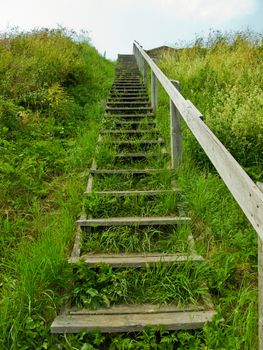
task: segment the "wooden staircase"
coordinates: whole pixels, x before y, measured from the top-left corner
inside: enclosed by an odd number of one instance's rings
[[[120,254],[83,253],[81,245],[81,237],[86,234],[91,235],[94,228],[123,227],[137,227],[144,229],[150,226],[166,229],[168,233],[171,227],[175,228],[179,225],[189,225],[190,219],[184,212],[182,203],[180,203],[180,190],[174,184],[174,173],[169,167],[169,161],[163,140],[157,127],[154,112],[149,101],[146,88],[142,80],[133,55],[119,55],[115,81],[112,86],[105,110],[105,116],[103,126],[99,138],[97,151],[99,155],[101,146],[106,146],[111,154],[110,164],[103,163],[103,159],[93,161],[89,174],[85,195],[88,201],[90,195],[100,198],[116,198],[121,201],[128,197],[132,197],[149,199],[150,207],[162,200],[163,196],[176,196],[177,209],[168,214],[148,215],[139,215],[110,217],[106,215],[98,217],[83,214],[77,222],[78,229],[76,233],[74,245],[69,263],[75,263],[81,260],[85,262],[88,267],[93,267],[100,263],[110,264],[113,268],[141,268],[146,265],[163,264],[183,264],[187,263],[202,264],[204,260],[202,256],[197,254],[192,234],[187,237],[188,251],[174,254],[167,252],[128,253],[124,252]],[[180,306],[175,304],[167,305],[152,305],[148,304],[140,305],[115,305],[108,308],[100,308],[96,310],[80,309],[70,305],[64,308],[60,315],[56,317],[51,326],[52,333],[76,333],[82,330],[89,331],[96,329],[109,333],[139,331],[148,325],[160,325],[169,330],[194,329],[200,328],[214,317],[214,310],[209,298],[205,296],[202,303]],[[123,188],[117,189],[98,188],[95,183],[101,178],[106,179],[112,176],[118,177],[120,187],[123,183]],[[169,188],[157,182],[157,188],[151,188],[152,177],[157,175],[162,179],[162,174],[167,175],[168,172],[171,180]],[[132,188],[125,188],[127,177]],[[159,167],[153,167],[157,158]]]

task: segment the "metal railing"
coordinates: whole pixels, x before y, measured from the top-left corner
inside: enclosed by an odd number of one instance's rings
[[[150,68],[151,74],[151,99],[153,109],[156,109],[158,102],[158,80],[170,98],[170,114],[171,156],[171,167],[175,168],[181,157],[181,135],[180,118],[182,117],[196,139],[214,166],[226,185],[257,233],[259,238],[258,251],[259,310],[259,349],[263,350],[263,240],[263,191],[263,186],[255,184],[252,180],[230,153],[202,120],[202,114],[190,101],[185,99],[180,93],[179,88],[179,82],[170,80],[147,54],[139,44],[138,42],[134,41],[133,50],[139,69],[144,79],[145,84],[147,84],[147,64]]]

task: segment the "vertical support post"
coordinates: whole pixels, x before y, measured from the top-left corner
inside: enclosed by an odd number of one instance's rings
[[[142,72],[143,78],[143,80],[146,87],[147,87],[147,64],[146,60],[142,57],[142,66],[143,74]]]
[[[258,336],[259,342],[258,349],[261,350],[263,349],[263,242],[259,236],[258,238]],[[263,192],[263,183],[261,182],[257,182],[257,185],[259,189]]]
[[[171,169],[175,169],[178,164],[180,163],[182,150],[182,141],[181,130],[180,115],[178,110],[170,98],[170,122],[171,144]],[[171,80],[173,84],[177,89],[179,92],[179,81]]]
[[[138,64],[140,73],[142,74],[142,59],[141,54],[138,50]]]
[[[157,107],[158,103],[158,81],[153,71],[151,71],[151,101],[153,110],[155,111]]]

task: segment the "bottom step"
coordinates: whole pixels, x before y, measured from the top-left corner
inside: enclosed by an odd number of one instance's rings
[[[77,333],[81,331],[92,331],[98,329],[103,333],[129,332],[140,331],[147,326],[163,326],[168,330],[185,330],[202,328],[206,322],[211,321],[216,312],[211,309],[207,310],[202,306],[195,305],[183,307],[178,307],[171,305],[164,306],[154,305],[120,305],[105,309],[99,309],[94,311],[90,310],[68,310],[65,314],[57,316],[51,326],[51,333]]]
[[[72,257],[68,260],[70,264],[71,263],[75,263],[79,261],[83,261],[89,266],[93,266],[97,264],[105,263],[110,265],[113,267],[142,267],[147,264],[152,265],[156,264],[160,262],[168,264],[177,263],[181,263],[189,261],[196,262],[204,261],[203,257],[198,255],[176,254],[149,253],[140,254],[136,253],[131,253],[129,254],[89,254],[83,255],[79,257]]]

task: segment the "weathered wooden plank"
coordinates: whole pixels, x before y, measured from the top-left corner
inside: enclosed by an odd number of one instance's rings
[[[66,313],[72,315],[92,315],[97,314],[105,315],[128,314],[140,314],[165,313],[163,312],[170,313],[178,312],[199,311],[204,311],[209,309],[206,304],[188,304],[183,306],[179,306],[171,304],[167,305],[156,304],[129,304],[127,305],[114,305],[108,308],[100,308],[95,310],[85,309],[72,308],[67,310]]]
[[[180,119],[180,115],[175,105],[171,99],[170,100],[170,123],[171,145],[171,166],[174,170],[178,165],[180,161],[182,149],[182,141],[181,130]],[[171,81],[176,88],[178,91],[179,89],[179,82],[175,80],[171,80]]]
[[[77,226],[76,229],[75,234],[73,247],[71,253],[71,258],[75,257],[79,257],[81,252],[81,230],[80,226]],[[81,220],[86,220],[86,218],[87,218],[85,213],[83,213],[80,217]]]
[[[94,194],[99,195],[106,195],[119,197],[126,196],[157,196],[163,194],[168,194],[176,192],[178,192],[181,190],[178,188],[174,188],[170,190],[144,190],[140,191],[135,190],[131,191],[97,191],[93,192]],[[85,193],[86,195],[89,193]]]
[[[154,126],[156,125],[156,121],[115,121],[112,123],[122,126],[128,126],[132,125],[141,126],[150,126],[148,125]]]
[[[152,111],[152,107],[106,107],[106,111],[134,111],[134,110],[139,112],[144,111]]]
[[[182,263],[189,261],[195,262],[199,262],[204,261],[203,257],[198,255],[176,254],[149,253],[142,254],[109,254],[108,255],[102,254],[86,254],[79,257],[72,257],[67,261],[70,263],[75,263],[81,260],[85,262],[89,266],[93,266],[102,263],[108,264],[115,268],[122,267],[142,267],[146,265],[153,265],[160,262],[163,264]]]
[[[142,82],[140,80],[136,80],[126,79],[122,81],[118,80],[115,80],[112,85],[113,86],[119,86],[117,85],[124,86],[122,85],[127,86],[125,85],[132,86],[140,86],[138,87],[144,86]]]
[[[104,130],[100,133],[105,134],[136,134],[140,135],[143,134],[150,134],[154,133],[157,134],[161,133],[159,131],[155,129],[145,130],[141,129],[137,130],[115,130],[111,129],[109,130]]]
[[[125,108],[129,107],[131,108],[144,107],[150,107],[150,103],[149,103],[146,101],[117,101],[113,102],[108,100],[107,103],[107,108],[116,107],[120,107]]]
[[[163,171],[163,169],[96,169],[92,170],[91,168],[90,172],[94,174],[128,174],[126,175],[133,174],[148,174],[157,173]]]
[[[142,92],[138,91],[132,92],[119,92],[115,91],[110,93],[109,98],[140,98],[138,97],[144,98],[148,100],[148,95],[146,91]]]
[[[116,158],[144,158],[159,157],[167,155],[168,153],[164,151],[160,152],[162,153],[152,152],[132,152],[118,153],[113,156]]]
[[[94,177],[93,179],[93,175],[90,171],[88,178],[87,185],[85,193],[90,193],[92,191],[93,183]],[[93,170],[97,169],[97,165],[95,159],[93,159],[92,166],[91,165],[91,170]]]
[[[149,118],[147,117],[153,118],[154,116],[154,114],[152,113],[146,113],[142,114],[138,113],[139,114],[116,114],[118,115],[112,114],[106,114],[105,116],[106,120],[108,118],[123,118],[127,119],[132,118]]]
[[[174,217],[167,216],[159,217],[116,217],[91,219],[81,220],[77,220],[76,223],[83,227],[85,226],[89,227],[94,226],[124,226],[145,225],[153,226],[160,225],[174,225],[180,223],[186,223],[192,220],[188,217],[184,217],[172,216]]]
[[[51,333],[77,333],[83,330],[88,331],[92,331],[98,329],[103,333],[112,333],[141,331],[144,327],[156,325],[163,326],[168,330],[185,330],[202,328],[206,322],[211,321],[215,313],[214,311],[210,310],[209,311],[171,312],[144,314],[138,313],[134,314],[100,315],[63,315],[57,316],[51,326]]]
[[[237,202],[256,231],[263,240],[263,194],[230,153],[200,118],[201,113],[197,109],[192,108],[190,104],[185,99],[164,74],[156,65],[139,45],[134,41],[135,48],[136,47],[147,62],[164,88],[175,105],[188,126],[216,169]]]
[[[159,138],[156,140],[136,140],[114,140],[110,141],[110,144],[119,145],[154,145],[162,145],[164,143],[163,139]]]
[[[151,71],[151,97],[152,107],[154,111],[155,111],[158,105],[158,81],[153,71]]]
[[[123,101],[127,102],[134,101],[145,101],[149,102],[148,97],[147,95],[143,96],[137,95],[139,96],[116,96],[113,98],[114,97],[109,97],[108,101],[112,102],[115,101]]]
[[[117,86],[119,87],[112,87],[110,91],[111,92],[120,92],[118,91],[123,92],[147,92],[146,88],[143,86],[134,87],[128,86],[121,86],[123,87]]]

